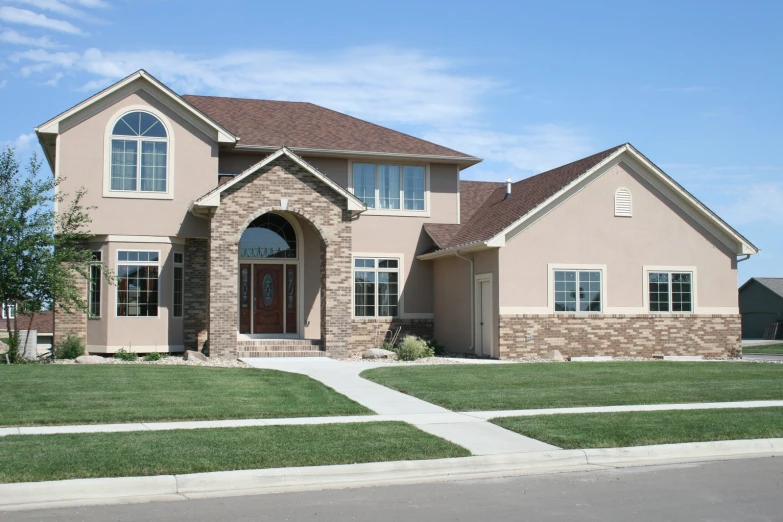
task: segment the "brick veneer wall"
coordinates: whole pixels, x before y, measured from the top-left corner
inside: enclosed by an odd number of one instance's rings
[[[209,297],[208,289],[209,269],[209,246],[207,238],[188,238],[185,243],[184,301],[184,316],[183,320],[184,336],[184,345],[187,350],[205,350],[207,337]]]
[[[379,347],[382,343],[388,330],[396,330],[398,326],[402,328],[399,339],[407,335],[414,335],[429,340],[433,338],[434,332],[434,323],[432,319],[380,319],[376,320],[358,319],[353,319],[351,331],[351,353],[360,353],[370,348]]]
[[[351,317],[351,213],[347,211],[345,198],[287,157],[282,156],[221,193],[221,203],[210,220],[209,283],[209,351],[211,356],[236,357],[238,353],[238,245],[241,234],[255,218],[269,211],[282,211],[281,199],[288,199],[287,211],[295,214],[315,228],[321,239],[320,257],[321,263],[321,332],[322,346],[334,356],[343,356],[349,352]]]
[[[54,336],[53,342],[56,344],[65,339],[69,333],[82,340],[86,348],[87,342],[87,325],[88,317],[87,313],[75,310],[68,313],[55,303]],[[78,273],[72,270],[73,278],[73,283],[81,295],[87,297],[88,291],[88,280]]]
[[[549,350],[557,349],[565,356],[597,356],[601,355],[647,357],[663,355],[702,355],[706,357],[741,357],[740,315],[707,315],[685,314],[657,315],[558,315],[500,315],[500,358],[507,359],[544,356]],[[528,334],[533,335],[530,340],[525,339]]]

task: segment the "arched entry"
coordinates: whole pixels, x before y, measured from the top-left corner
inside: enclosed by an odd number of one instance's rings
[[[281,213],[269,212],[254,219],[242,233],[239,244],[239,333],[259,337],[299,337],[301,333],[301,261],[304,257],[301,230],[295,219],[289,219]]]

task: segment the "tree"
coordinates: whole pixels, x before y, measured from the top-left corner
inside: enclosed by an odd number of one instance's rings
[[[27,311],[31,315],[55,304],[67,313],[88,310],[87,296],[76,283],[78,277],[89,278],[89,268],[93,262],[92,251],[85,242],[92,236],[88,228],[91,222],[88,212],[94,207],[84,207],[82,203],[86,191],[81,187],[71,198],[57,190],[64,178],[40,176],[41,162],[33,155],[26,168],[26,175],[22,175],[13,148],[8,147],[0,155],[0,302],[9,318],[9,306],[15,306],[17,314]],[[8,321],[9,338],[17,338],[18,327],[16,318],[13,325]],[[111,281],[112,274],[102,265],[102,274]]]

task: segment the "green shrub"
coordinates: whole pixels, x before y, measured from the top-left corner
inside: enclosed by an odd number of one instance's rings
[[[65,339],[56,344],[55,349],[55,357],[59,359],[74,359],[85,354],[85,347],[81,340],[74,335],[69,333]]]
[[[397,353],[399,360],[406,361],[413,361],[421,358],[432,357],[434,354],[434,350],[423,340],[415,336],[409,335],[404,337],[397,347],[393,350]]]
[[[157,361],[161,360],[163,358],[163,354],[159,352],[152,352],[147,354],[146,354],[143,359],[148,362]]]
[[[138,361],[138,354],[126,351],[124,348],[121,348],[114,354],[114,358],[124,361]]]
[[[433,340],[426,341],[428,346],[433,352],[435,356],[439,356],[444,354],[445,350],[444,346],[439,344],[436,339],[431,339]]]
[[[9,347],[6,353],[7,359],[11,364],[17,364],[24,363],[25,359],[19,351],[21,342],[18,331],[15,330],[11,332],[10,337],[3,340]],[[3,358],[4,362],[6,360],[4,356]]]

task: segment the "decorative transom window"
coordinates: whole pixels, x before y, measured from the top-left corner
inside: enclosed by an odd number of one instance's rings
[[[89,317],[94,318],[99,318],[101,314],[101,267],[102,255],[101,251],[93,251],[93,262],[90,266],[89,275],[89,293],[88,297]]]
[[[274,258],[297,259],[297,243],[295,230],[290,222],[282,216],[272,213],[266,213],[254,220],[241,235],[239,250],[241,258]]]
[[[124,317],[153,317],[158,315],[158,299],[159,251],[118,251],[117,264],[117,316]]]
[[[632,202],[631,193],[627,188],[621,187],[616,190],[615,195],[615,217],[632,217]]]
[[[693,312],[693,272],[648,272],[649,310],[653,312]]]
[[[352,175],[354,194],[370,208],[388,210],[425,211],[425,184],[426,170],[424,166],[354,163]]]
[[[143,111],[134,111],[124,115],[114,125],[111,137],[110,191],[165,193],[168,191],[167,169],[168,137],[166,130],[160,120],[151,114]]]
[[[353,271],[354,281],[354,317],[396,317],[398,313],[399,287],[399,260],[384,258],[355,258]]]
[[[602,272],[598,270],[554,270],[554,312],[602,312],[602,297],[601,284]]]

